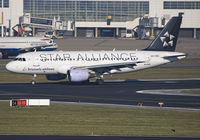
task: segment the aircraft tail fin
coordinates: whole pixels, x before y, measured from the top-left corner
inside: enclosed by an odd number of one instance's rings
[[[179,13],[179,16],[176,17],[172,17],[169,22],[165,26],[156,38],[157,39],[153,40],[151,44],[146,48],[143,50],[150,51],[175,51],[177,41],[181,24],[182,20],[182,17],[183,13]]]

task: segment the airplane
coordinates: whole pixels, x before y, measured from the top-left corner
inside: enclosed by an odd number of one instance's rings
[[[148,47],[140,51],[127,50],[99,51],[61,51],[39,52],[31,52],[22,54],[18,56],[12,61],[7,64],[6,67],[7,70],[12,72],[24,74],[29,74],[33,75],[33,79],[32,84],[35,84],[35,79],[38,74],[44,74],[48,80],[57,80],[68,79],[69,83],[76,82],[89,82],[90,78],[96,77],[96,84],[103,84],[103,77],[105,74],[109,74],[124,73],[136,71],[161,65],[178,60],[185,58],[187,54],[183,53],[175,52],[176,45],[180,28],[183,13],[179,13],[179,16],[173,17],[170,20],[167,24],[161,31],[157,37],[152,42]]]
[[[0,52],[2,56],[3,60],[4,59],[8,58],[8,56],[15,56],[21,53],[37,50],[44,51],[51,51],[56,49],[57,47],[57,46],[52,39],[44,37],[2,37],[4,38],[0,38]]]

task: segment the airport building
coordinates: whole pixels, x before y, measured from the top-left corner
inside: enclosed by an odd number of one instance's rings
[[[14,35],[14,32],[19,34],[20,30],[30,30],[33,34],[37,34],[41,31],[51,30],[69,33],[72,32],[74,37],[130,37],[134,36],[143,39],[156,35],[159,32],[172,16],[177,16],[179,12],[183,12],[184,16],[181,28],[181,36],[188,37],[200,38],[200,0],[16,0],[0,0],[1,13],[4,29],[4,34]],[[16,26],[19,30],[15,29]]]

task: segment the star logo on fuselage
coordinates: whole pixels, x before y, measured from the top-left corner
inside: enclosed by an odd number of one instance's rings
[[[163,46],[164,48],[170,46],[172,47],[174,43],[174,40],[172,40],[176,37],[173,35],[169,34],[168,30],[164,35],[165,36],[160,37],[160,39],[163,44]]]

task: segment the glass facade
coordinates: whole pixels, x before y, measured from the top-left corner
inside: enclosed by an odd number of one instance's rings
[[[127,21],[131,21],[140,16],[142,16],[145,14],[149,14],[149,1],[137,1],[131,0],[125,1],[127,0],[120,1],[106,0],[108,1],[102,0],[103,1],[97,0],[99,1],[91,0],[24,0],[24,12],[27,13],[31,13],[31,16],[36,17],[49,18],[53,19],[54,15],[56,17],[60,16],[61,20],[82,21],[87,21],[91,22],[96,21],[106,21],[108,16],[112,16],[112,21],[121,22]]]
[[[200,9],[200,1],[164,1],[164,9]]]
[[[9,8],[9,0],[3,0],[5,2],[3,3],[4,5],[3,4],[4,8]],[[0,8],[2,8],[2,0],[1,0],[0,1]]]

